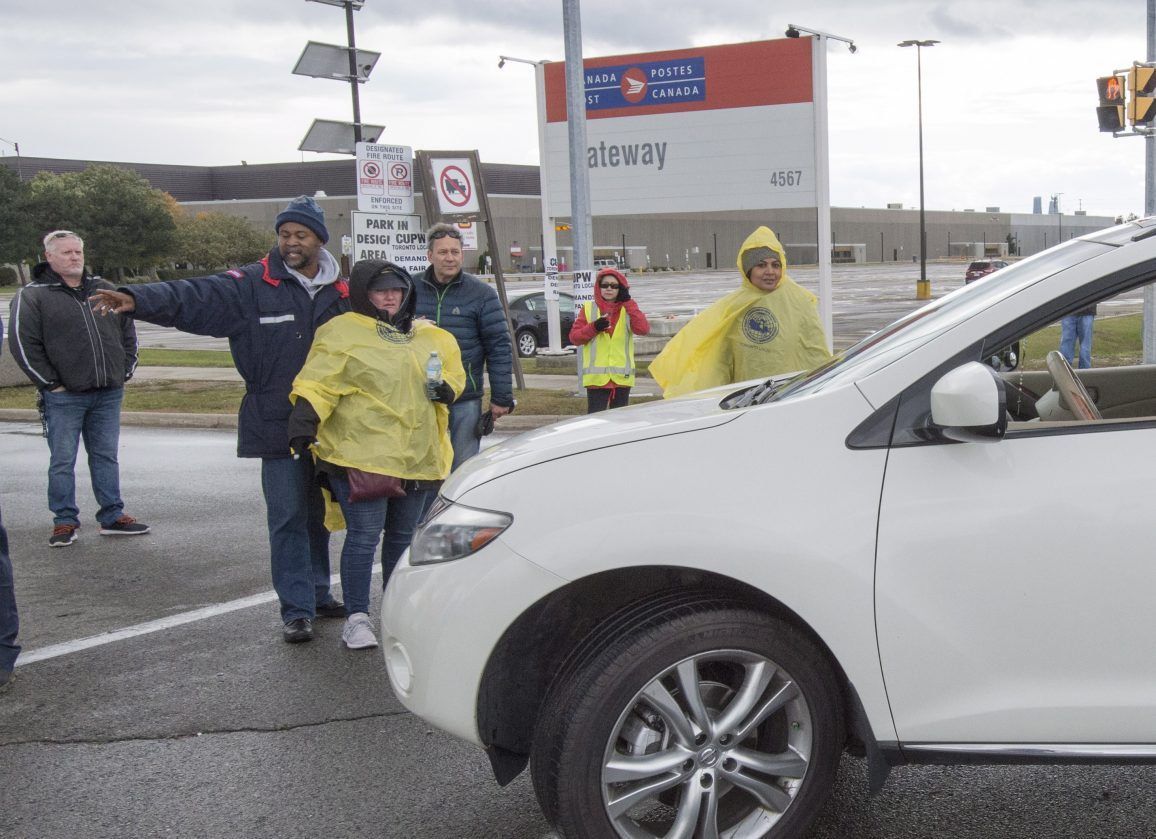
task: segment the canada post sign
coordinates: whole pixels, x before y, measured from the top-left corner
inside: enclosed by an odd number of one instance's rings
[[[590,58],[583,61],[586,121],[586,147],[580,150],[589,173],[591,211],[597,215],[665,214],[757,209],[813,207],[817,204],[812,53],[811,38],[783,39]],[[545,64],[545,150],[543,170],[552,217],[570,216],[568,110],[564,62]]]
[[[587,111],[646,105],[676,104],[706,100],[706,76],[704,59],[700,56],[681,59],[585,69],[585,86]]]

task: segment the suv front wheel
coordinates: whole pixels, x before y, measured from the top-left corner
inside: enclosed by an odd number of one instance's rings
[[[829,794],[845,738],[841,693],[824,656],[810,639],[788,623],[734,602],[685,594],[637,605],[609,622],[614,629],[582,650],[551,687],[540,715],[532,756],[533,781],[542,808],[563,837],[730,836],[748,838],[801,836]]]

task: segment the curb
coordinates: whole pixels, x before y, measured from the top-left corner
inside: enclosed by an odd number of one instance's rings
[[[158,412],[121,412],[121,426],[209,429],[237,429],[237,416],[233,414],[203,414]],[[516,433],[534,429],[568,418],[563,415],[528,415],[520,416],[515,414],[498,420],[495,426],[495,431]],[[22,422],[39,423],[39,412],[34,409],[0,409],[0,422]]]

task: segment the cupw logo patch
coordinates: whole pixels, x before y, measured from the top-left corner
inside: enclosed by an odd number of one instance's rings
[[[779,333],[780,328],[777,320],[770,310],[760,306],[749,309],[743,316],[742,327],[744,336],[753,343],[758,344],[768,343],[776,338]]]
[[[379,320],[376,324],[377,333],[379,337],[388,342],[398,344],[402,344],[409,343],[412,339],[412,333],[403,333],[390,325]]]

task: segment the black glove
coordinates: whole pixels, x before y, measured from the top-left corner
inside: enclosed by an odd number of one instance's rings
[[[616,298],[616,302],[620,303],[624,303],[630,300],[631,296],[629,290],[626,285],[621,285]]]
[[[441,381],[435,385],[429,386],[428,394],[431,401],[440,402],[448,406],[454,402],[455,396],[453,389],[447,382]]]
[[[290,440],[289,446],[295,460],[308,457],[310,452],[310,447],[317,442],[315,437],[309,436],[299,436]]]
[[[605,316],[603,316],[594,321],[594,326],[597,332],[602,332],[608,330],[610,327],[610,320]]]

